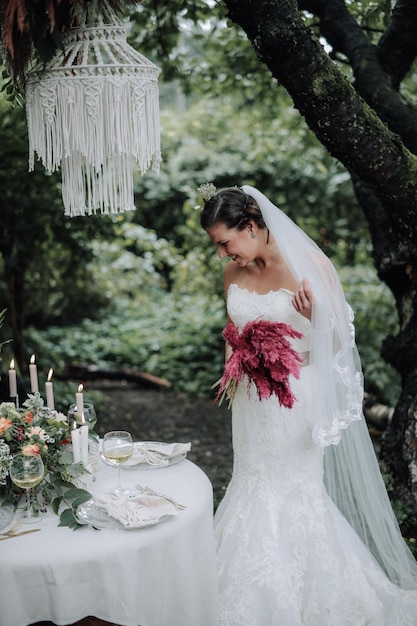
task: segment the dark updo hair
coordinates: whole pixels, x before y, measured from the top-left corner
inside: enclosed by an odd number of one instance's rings
[[[224,223],[227,228],[240,230],[244,230],[247,224],[252,220],[262,229],[266,227],[260,210],[255,200],[241,189],[237,187],[221,189],[214,195],[204,202],[204,206],[200,214],[200,220],[202,228],[206,230],[218,223]]]

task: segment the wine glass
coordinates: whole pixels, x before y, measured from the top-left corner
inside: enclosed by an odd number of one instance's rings
[[[96,411],[94,405],[91,403],[84,403],[84,418],[87,423],[91,424],[92,429],[97,421]],[[71,404],[68,411],[68,422],[70,423],[71,420],[76,420],[78,423],[77,416],[77,408],[76,404]],[[78,417],[81,418],[81,416]]]
[[[13,483],[18,487],[26,490],[26,509],[21,519],[25,523],[33,523],[38,519],[33,510],[33,488],[40,484],[44,477],[44,465],[41,456],[37,455],[30,455],[18,454],[12,457],[10,468],[10,477]]]
[[[104,457],[110,464],[118,467],[118,486],[115,492],[123,494],[124,492],[121,483],[121,473],[120,469],[122,463],[130,459],[133,454],[134,448],[133,440],[131,434],[126,431],[110,431],[104,435],[102,446],[102,454]]]

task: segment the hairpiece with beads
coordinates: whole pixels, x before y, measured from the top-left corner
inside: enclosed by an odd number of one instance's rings
[[[206,201],[207,201],[217,193],[217,189],[213,183],[209,182],[201,185],[198,188],[198,190],[201,194],[205,202]]]

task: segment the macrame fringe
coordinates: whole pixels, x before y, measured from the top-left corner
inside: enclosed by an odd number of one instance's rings
[[[115,76],[111,82],[101,82],[94,79],[81,80],[77,79],[34,82],[27,94],[27,112],[29,135],[29,170],[33,170],[36,152],[47,172],[51,173],[62,167],[62,180],[65,214],[70,216],[91,214],[99,210],[105,213],[115,213],[134,209],[132,172],[136,162],[142,175],[151,167],[158,170],[161,159],[159,146],[160,136],[158,94],[153,85],[136,81],[133,85],[130,79]]]
[[[64,54],[60,53],[44,69],[31,71],[27,83],[27,112],[29,143],[29,171],[33,170],[36,154],[49,174],[62,168],[62,192],[65,212],[67,216],[90,215],[97,212],[112,213],[134,210],[133,169],[136,163],[142,175],[151,167],[158,171],[161,160],[160,143],[159,98],[157,78],[160,70],[143,56],[126,43],[125,30],[118,24],[106,26],[101,24],[75,29],[69,33]]]

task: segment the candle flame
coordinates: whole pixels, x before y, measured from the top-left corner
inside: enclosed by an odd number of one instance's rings
[[[48,373],[47,379],[48,383],[51,379],[53,374],[53,369],[51,368]]]
[[[81,393],[83,390],[83,386],[81,383],[78,387],[78,393]]]
[[[81,418],[82,423],[85,424],[86,424],[86,422],[85,418],[84,413],[82,413]]]
[[[32,355],[30,359],[30,363],[33,364],[35,363],[35,354],[32,354]]]
[[[75,419],[73,422],[73,430],[76,430],[77,428],[77,424]]]
[[[10,363],[10,369],[14,369],[15,367],[15,362],[13,358]]]

